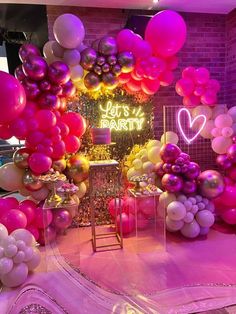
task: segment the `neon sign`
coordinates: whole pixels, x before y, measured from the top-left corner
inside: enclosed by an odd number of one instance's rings
[[[145,115],[141,107],[142,106],[136,107],[132,107],[132,108],[125,104],[114,103],[110,100],[106,102],[105,106],[100,105],[99,108],[101,113],[100,128],[109,128],[113,131],[123,131],[142,130],[144,125],[145,119]]]
[[[180,132],[186,142],[189,144],[194,141],[201,132],[205,126],[207,120],[205,115],[201,114],[202,115],[197,115],[193,120],[188,109],[184,108],[182,108],[178,111],[177,116],[177,121]],[[185,133],[185,132],[183,128],[183,121],[185,121],[184,116],[183,114],[187,114],[188,120],[188,126],[191,130],[192,129],[194,125],[198,120],[199,124],[198,128],[196,131],[196,132],[193,137],[189,138]],[[201,121],[201,122],[199,121],[200,119]]]

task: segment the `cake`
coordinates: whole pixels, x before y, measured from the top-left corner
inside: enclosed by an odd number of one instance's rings
[[[91,128],[91,131],[92,143],[96,145],[97,144],[110,144],[111,142],[111,132],[110,128]]]

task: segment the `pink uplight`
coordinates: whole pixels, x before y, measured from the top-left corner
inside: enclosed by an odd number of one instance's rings
[[[202,115],[197,115],[193,120],[188,109],[184,108],[182,108],[178,111],[177,116],[177,121],[180,132],[184,139],[188,144],[190,144],[196,139],[203,129],[206,123],[207,119],[205,115],[201,114]],[[182,125],[183,119],[182,120],[183,114],[187,114],[188,118],[188,126],[191,130],[196,121],[200,119],[202,119],[202,122],[199,127],[194,136],[190,138],[186,135]]]

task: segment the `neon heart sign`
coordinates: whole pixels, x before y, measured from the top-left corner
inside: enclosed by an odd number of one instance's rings
[[[184,108],[182,108],[178,111],[177,116],[177,121],[180,132],[184,139],[188,144],[191,144],[197,137],[201,132],[205,126],[207,120],[206,116],[202,114],[198,115],[193,119],[192,118],[190,113],[188,109]],[[201,120],[201,122],[198,129],[193,137],[190,138],[186,135],[182,124],[184,120],[183,118],[187,113],[188,121],[188,127],[191,129],[197,121]]]

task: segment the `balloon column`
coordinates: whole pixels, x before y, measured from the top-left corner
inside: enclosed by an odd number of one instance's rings
[[[187,107],[195,107],[201,104],[205,105],[209,105],[211,106],[217,104],[217,94],[220,89],[220,85],[218,81],[214,79],[210,79],[210,74],[208,70],[204,67],[196,68],[189,66],[183,70],[182,74],[182,78],[178,80],[175,87],[177,94],[183,97],[183,105]]]
[[[8,287],[16,287],[22,284],[26,281],[29,271],[33,270],[39,265],[40,261],[40,255],[39,250],[35,247],[36,243],[34,238],[30,232],[23,229],[19,229],[14,231],[8,235],[8,231],[4,225],[0,224],[0,280],[2,284]]]

